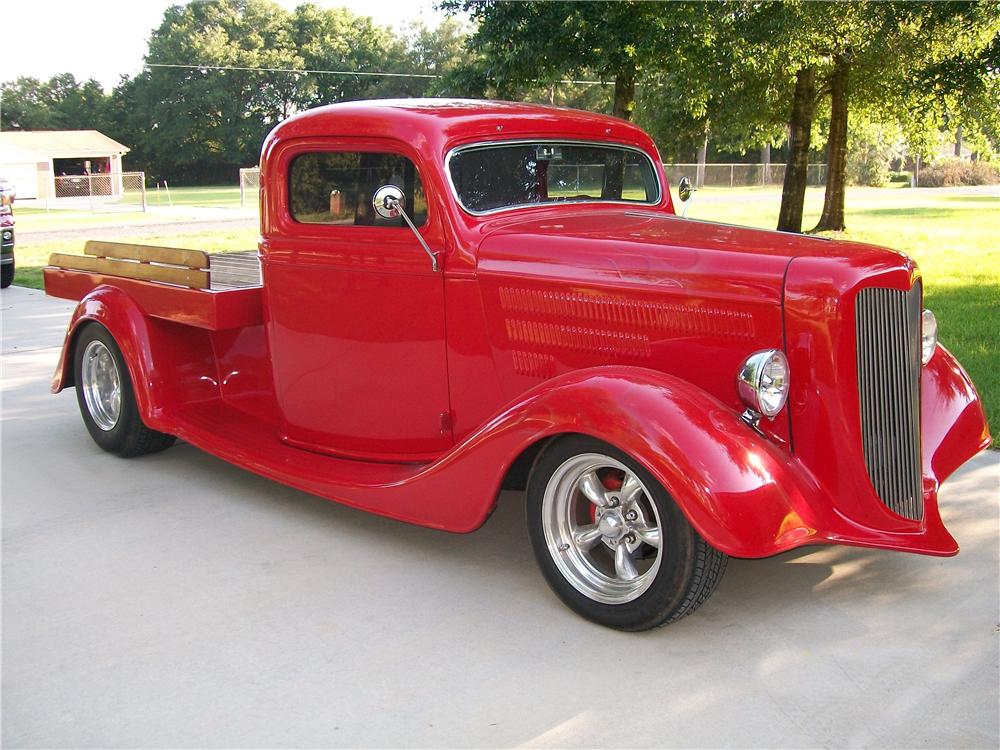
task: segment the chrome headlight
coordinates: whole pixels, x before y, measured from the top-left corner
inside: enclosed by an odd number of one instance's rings
[[[922,363],[925,365],[930,361],[936,349],[937,343],[937,326],[936,317],[932,311],[925,309],[922,314],[922,329],[921,352]]]
[[[786,357],[780,350],[770,349],[756,352],[748,358],[738,374],[737,385],[739,395],[749,408],[771,419],[782,409],[786,402],[789,388],[789,371]]]

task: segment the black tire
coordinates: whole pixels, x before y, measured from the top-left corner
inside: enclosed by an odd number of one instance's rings
[[[642,631],[675,622],[694,611],[710,597],[725,571],[728,556],[712,547],[696,532],[663,487],[640,465],[624,453],[601,441],[583,436],[566,436],[549,445],[538,458],[529,480],[527,496],[527,524],[536,559],[548,584],[564,603],[580,615],[598,624],[625,631]],[[571,552],[553,530],[551,511],[561,488],[572,487],[578,498],[568,508],[580,506],[590,507],[578,484],[559,478],[573,475],[563,468],[596,455],[607,457],[633,473],[644,488],[635,494],[635,503],[626,507],[623,489],[618,518],[635,516],[635,512],[625,513],[625,507],[646,509],[643,517],[658,522],[659,548],[637,544],[635,552],[640,565],[647,564],[651,554],[654,561],[635,581],[644,579],[645,590],[622,595],[635,597],[627,601],[608,603],[596,599],[571,580],[576,575],[593,576],[597,572],[596,586],[602,586],[599,555],[612,555],[611,570],[605,573],[612,585],[630,585],[634,582],[627,577],[617,581],[616,543],[603,536],[588,548],[576,546]],[[563,556],[557,565],[555,555],[567,556],[567,551],[573,560],[586,560],[583,566]],[[575,527],[575,534],[585,528],[602,528],[599,523]],[[596,514],[608,513],[607,507],[590,511],[592,521]],[[628,540],[635,544],[635,534],[626,534],[617,543]],[[551,481],[554,485],[547,505],[544,500]],[[610,499],[616,503],[620,500],[612,494]],[[559,565],[571,572],[565,574]]]
[[[11,263],[0,266],[0,288],[7,288],[12,284],[15,273],[15,267],[14,263]]]
[[[97,445],[106,451],[124,458],[135,457],[164,450],[175,443],[174,436],[150,429],[142,421],[137,404],[130,375],[119,347],[110,333],[103,325],[89,322],[77,337],[74,349],[74,378],[78,403],[86,428]],[[119,381],[120,403],[116,420],[110,429],[102,428],[98,423],[99,416],[92,413],[86,397],[83,374],[85,353],[92,342],[100,342],[110,354]]]

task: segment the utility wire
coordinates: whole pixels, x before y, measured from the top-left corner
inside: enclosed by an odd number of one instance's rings
[[[378,77],[396,77],[430,79],[437,79],[443,76],[436,74],[395,73],[389,72],[301,69],[266,68],[256,67],[176,64],[152,63],[145,63],[146,67],[203,70],[260,72],[277,73],[334,75]],[[590,80],[559,80],[552,83],[588,85],[613,85],[607,82]]]
[[[348,75],[376,77],[402,77],[431,79],[441,77],[433,74],[393,73],[384,72],[325,70],[265,68],[234,66],[196,65],[146,63],[147,67],[173,68],[207,70],[264,72],[275,73],[316,74]]]

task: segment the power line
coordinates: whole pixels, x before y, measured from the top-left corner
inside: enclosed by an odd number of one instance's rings
[[[337,75],[366,77],[394,77],[432,79],[437,79],[443,77],[438,74],[400,73],[388,72],[333,70],[303,69],[291,69],[233,66],[217,66],[219,65],[146,63],[146,67],[150,67],[201,70],[262,72],[275,73]],[[590,80],[578,80],[568,79],[551,82],[562,84],[595,85],[613,85],[609,82]],[[544,83],[542,80],[536,83]]]
[[[146,63],[147,67],[173,68],[207,70],[264,72],[273,73],[318,74],[347,75],[377,77],[401,77],[431,79],[439,78],[439,75],[431,74],[397,73],[361,71],[327,70],[267,68],[232,66],[197,65]]]

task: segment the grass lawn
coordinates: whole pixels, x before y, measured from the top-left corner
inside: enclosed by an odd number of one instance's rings
[[[85,205],[78,208],[56,208],[48,209],[27,204],[15,204],[15,214],[20,227],[41,230],[126,225],[147,223],[153,218],[162,218],[164,222],[204,217],[207,209],[221,209],[220,216],[225,215],[225,209],[233,209],[233,216],[238,211],[254,213],[257,209],[256,190],[247,196],[247,204],[241,207],[240,190],[238,186],[171,188],[168,195],[166,189],[147,188],[147,212],[143,212],[136,197],[126,204],[113,204],[106,209],[92,212]]]
[[[891,188],[850,188],[847,195],[848,231],[837,237],[891,247],[909,254],[919,265],[923,274],[926,306],[937,314],[940,338],[969,371],[985,403],[991,427],[1000,434],[1000,241],[1000,189],[988,194],[967,195],[954,190]],[[776,225],[781,189],[767,188],[706,189],[698,191],[689,210],[690,217],[772,229]],[[257,230],[215,231],[192,234],[145,234],[139,226],[129,242],[197,248],[212,252],[255,249]],[[83,240],[100,233],[92,227],[79,227],[79,238],[35,244],[27,236],[17,249],[18,271],[14,283],[41,288],[41,269],[51,252],[81,253]],[[239,187],[171,188],[173,205],[239,207]],[[815,225],[822,207],[823,189],[812,188],[807,192],[804,228]],[[142,220],[143,214],[101,216],[95,220],[105,224],[126,224]],[[26,225],[53,220],[16,209],[19,223]],[[74,223],[68,219],[59,229],[71,229]],[[79,219],[95,222],[93,215]],[[164,191],[159,198],[166,202]]]
[[[169,206],[228,207],[240,208],[240,187],[235,186],[183,187],[170,187],[168,192],[168,188],[147,188],[147,203],[151,206]],[[252,190],[248,198],[247,208],[253,208],[257,201],[256,190]]]

